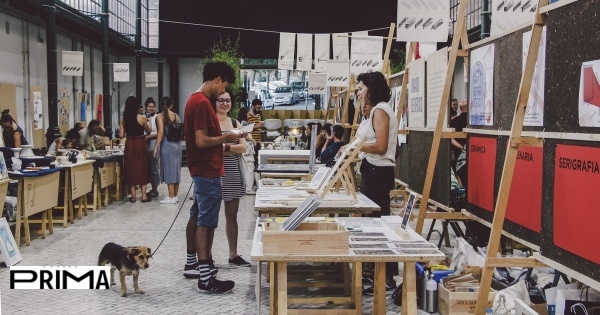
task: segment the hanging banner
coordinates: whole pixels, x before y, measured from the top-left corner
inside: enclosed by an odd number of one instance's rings
[[[448,49],[445,47],[440,50],[426,57],[427,69],[427,90],[426,94],[427,121],[426,125],[427,129],[432,130],[436,128],[437,121],[442,99],[442,95],[445,83],[445,79],[447,74],[448,64]],[[448,126],[448,113],[445,114],[443,126]]]
[[[351,38],[352,42],[351,47],[351,56],[350,73],[357,75],[365,72],[382,71],[383,59],[382,61],[383,45],[383,37],[369,37],[368,32],[364,32],[353,32]]]
[[[333,51],[333,60],[349,60],[349,52],[348,33],[337,33],[332,35]]]
[[[539,47],[538,57],[536,63],[530,92],[527,106],[525,110],[524,125],[527,126],[543,126],[544,114],[544,100],[545,78],[545,62],[546,40],[546,27],[544,26]],[[523,59],[522,68],[524,71],[532,32],[528,31],[523,34]]]
[[[40,91],[34,91],[33,94],[33,118],[34,122],[33,126],[34,130],[39,130],[44,128],[43,125],[44,120],[43,117],[43,107],[42,92]]]
[[[62,51],[62,75],[69,76],[83,76],[83,51]]]
[[[410,63],[409,79],[408,86],[408,104],[409,108],[408,121],[408,126],[412,128],[420,128],[425,127],[425,60],[422,58]]]
[[[280,41],[279,52],[278,65],[278,69],[287,70],[293,70],[294,62],[295,41],[296,37],[296,33],[280,33]]]
[[[598,216],[598,187],[600,187],[600,148],[557,144],[554,166],[553,225],[554,243],[559,247],[600,265],[600,252],[596,245],[600,243],[600,235],[597,231],[600,224],[600,216]]]
[[[493,44],[473,50],[470,56],[470,71],[469,75],[470,81],[470,99],[469,116],[471,125],[488,126],[493,126],[493,89],[494,59],[495,46]]]
[[[583,62],[581,69],[578,108],[579,116],[579,124],[583,127],[600,127],[600,60],[596,60],[594,61]]]
[[[330,34],[315,34],[315,71],[322,72],[327,72],[327,62],[330,58],[329,59],[330,53]]]
[[[145,72],[145,86],[148,87],[158,87],[158,72]]]
[[[468,202],[488,211],[494,212],[494,190],[495,170],[497,142],[495,138],[470,137],[468,141],[467,151],[468,164],[467,162],[468,172]]]
[[[529,229],[539,233],[541,230],[542,205],[543,155],[543,147],[519,147],[515,164],[515,168],[508,200],[506,214],[507,219]]]
[[[303,71],[308,71],[312,70],[312,40],[313,34],[298,34],[297,37],[297,50],[296,69]]]
[[[319,94],[324,95],[327,84],[327,74],[325,73],[320,73],[310,72],[309,74],[308,89],[308,94]]]
[[[537,1],[531,0],[514,1],[500,0],[492,0],[491,13],[492,11],[490,34],[493,36],[520,26],[527,23],[530,24],[534,17],[537,6]]]
[[[397,26],[397,41],[410,42],[417,42],[421,41],[432,42],[448,42],[450,22],[450,1],[440,0],[423,1],[411,0],[398,0]]]
[[[129,63],[113,63],[113,74],[114,82],[129,82],[130,78],[129,65]]]
[[[349,84],[349,60],[329,60],[327,63],[327,78],[326,80],[327,86],[336,87],[347,87]]]

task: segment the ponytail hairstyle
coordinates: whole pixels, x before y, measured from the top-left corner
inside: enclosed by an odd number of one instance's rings
[[[10,123],[14,122],[14,121],[13,117],[9,114],[9,109],[6,109],[2,111],[2,114],[0,118],[0,123]]]
[[[160,112],[162,112],[165,123],[166,124],[168,125],[172,123],[170,120],[168,113],[170,112],[169,107],[172,107],[173,103],[173,99],[168,96],[163,96],[160,101]]]
[[[147,108],[150,103],[152,103],[156,105],[156,103],[152,97],[148,97],[145,102],[145,108]]]

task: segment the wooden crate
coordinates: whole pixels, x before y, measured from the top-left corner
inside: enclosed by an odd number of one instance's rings
[[[477,304],[478,292],[451,292],[443,286],[443,282],[450,278],[444,278],[441,283],[438,284],[438,311],[440,315],[466,315],[475,314],[476,304]],[[496,293],[492,288],[488,297],[488,302],[486,308],[492,308],[493,303]]]
[[[263,223],[262,241],[263,247],[263,254],[268,255],[299,255],[312,254],[316,255],[321,254],[336,255],[334,254],[347,255],[349,252],[349,233],[335,222],[302,222],[295,231],[278,231],[277,228],[282,224],[275,222]]]

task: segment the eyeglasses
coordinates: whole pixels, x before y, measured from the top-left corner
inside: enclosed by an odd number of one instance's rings
[[[218,101],[216,102],[223,103],[231,103],[231,99],[224,99],[220,98],[216,100]]]

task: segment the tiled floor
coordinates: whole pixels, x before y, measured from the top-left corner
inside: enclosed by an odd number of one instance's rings
[[[67,228],[55,224],[54,234],[44,239],[34,238],[30,246],[20,246],[22,258],[20,266],[62,266],[95,265],[101,249],[108,241],[123,245],[148,245],[155,253],[148,269],[140,273],[140,286],[146,293],[142,295],[133,294],[131,277],[127,277],[129,297],[120,297],[118,279],[117,285],[108,290],[9,290],[9,269],[0,267],[0,284],[1,310],[6,314],[240,314],[258,314],[255,292],[255,286],[257,265],[254,261],[251,268],[229,267],[227,261],[228,255],[227,242],[224,229],[224,216],[222,210],[219,226],[215,234],[213,253],[219,271],[218,278],[234,280],[237,285],[232,293],[207,295],[196,292],[193,287],[197,281],[185,279],[181,274],[185,260],[185,228],[191,203],[186,197],[191,181],[187,169],[183,169],[179,199],[185,202],[178,216],[181,205],[160,205],[157,200],[142,205],[138,194],[138,201],[135,205],[124,201],[116,202],[76,222]],[[240,203],[238,253],[249,260],[253,234],[253,227],[256,217],[253,207],[254,196],[245,196]],[[263,276],[260,304],[260,314],[268,314],[268,287]],[[372,314],[372,298],[364,296],[363,301],[363,314]],[[399,314],[399,308],[388,299],[388,314]],[[164,237],[176,216],[175,222],[161,247],[156,252],[156,247]],[[159,189],[162,199],[166,191],[166,187],[162,184]]]

